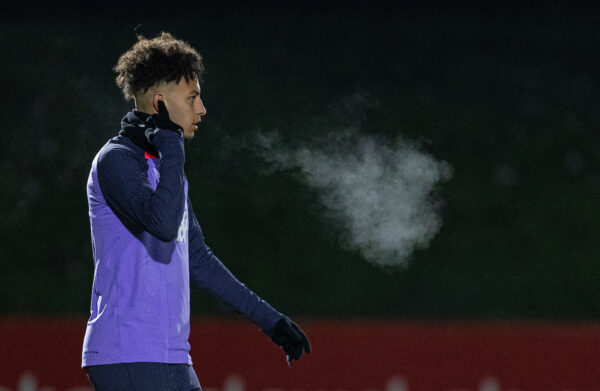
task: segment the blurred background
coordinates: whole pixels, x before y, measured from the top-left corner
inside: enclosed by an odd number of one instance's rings
[[[24,319],[74,319],[82,334],[89,311],[93,268],[85,185],[94,154],[119,131],[121,117],[133,107],[116,88],[112,68],[140,33],[150,38],[165,30],[196,47],[205,60],[202,94],[208,113],[193,141],[186,145],[186,171],[195,212],[211,248],[239,279],[281,311],[305,321],[319,335],[321,322],[383,322],[387,325],[418,324],[583,324],[597,343],[600,312],[600,240],[600,209],[599,56],[598,6],[593,3],[479,6],[457,3],[448,6],[347,4],[343,7],[312,3],[285,6],[263,3],[255,6],[231,4],[141,3],[130,7],[114,4],[38,8],[9,2],[0,8],[0,83],[3,88],[0,141],[0,234],[0,323]],[[390,146],[397,139],[409,140],[421,152],[451,169],[447,178],[431,185],[432,210],[441,223],[424,245],[415,247],[399,266],[379,266],[347,242],[347,225],[323,203],[322,190],[302,179],[302,167],[275,169],[248,142],[263,132],[277,132],[289,150],[350,128],[360,137],[370,137]],[[237,320],[230,310],[197,288],[192,293],[192,314]],[[14,390],[17,374],[7,372],[5,385]],[[410,379],[394,382],[395,390],[407,389]],[[600,387],[595,377],[581,387]]]

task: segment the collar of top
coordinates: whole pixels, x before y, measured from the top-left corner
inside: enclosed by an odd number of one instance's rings
[[[147,120],[150,115],[136,110],[132,110],[125,115],[121,121],[121,129],[119,134],[128,138],[145,152],[145,159],[149,158],[154,159],[159,156],[156,147],[149,142],[145,135],[148,124]]]

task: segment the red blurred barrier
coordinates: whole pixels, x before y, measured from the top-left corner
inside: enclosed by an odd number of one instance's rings
[[[360,321],[329,321],[303,320],[299,322],[310,337],[314,352],[288,368],[282,352],[252,324],[242,319],[225,320],[193,318],[191,340],[194,366],[205,391],[316,390],[455,391],[499,391],[600,390],[600,325],[416,323],[403,323]],[[81,348],[86,319],[74,318],[60,319],[37,317],[33,318],[0,318],[0,391],[31,391],[92,390],[80,365]]]

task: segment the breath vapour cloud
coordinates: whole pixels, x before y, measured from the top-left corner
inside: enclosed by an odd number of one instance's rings
[[[437,161],[432,156],[421,151],[413,144],[402,139],[394,140],[359,134],[358,128],[349,128],[342,132],[329,133],[298,148],[291,148],[285,145],[275,132],[259,135],[257,142],[261,155],[277,170],[299,168],[303,182],[319,190],[321,202],[342,222],[345,229],[343,233],[344,242],[349,248],[357,250],[371,263],[382,266],[406,266],[414,249],[427,247],[440,228],[442,222],[435,209],[434,191],[437,184],[450,178],[452,170],[449,164]]]

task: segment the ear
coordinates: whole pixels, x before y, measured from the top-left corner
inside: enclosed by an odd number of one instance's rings
[[[158,113],[158,102],[159,100],[163,100],[163,95],[160,93],[156,93],[153,98],[152,101],[152,105],[155,113]]]

